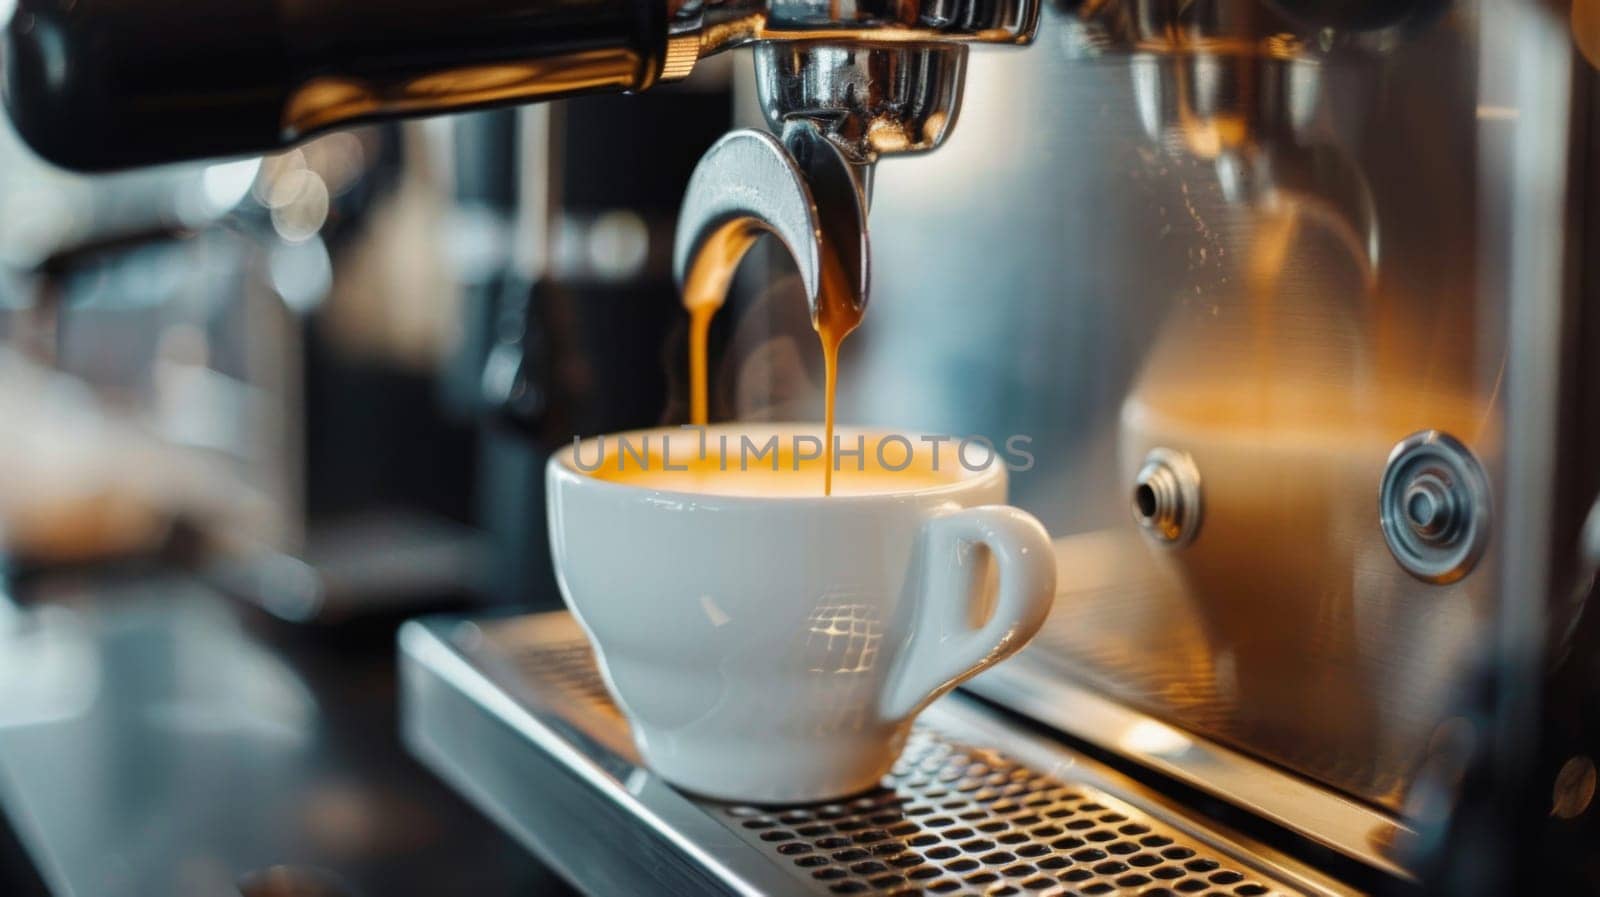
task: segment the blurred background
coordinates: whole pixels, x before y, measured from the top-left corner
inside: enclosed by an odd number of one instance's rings
[[[697,155],[730,125],[726,64],[645,97],[601,98],[339,132],[280,155],[85,178],[48,167],[0,124],[0,580],[0,892],[128,895],[565,893],[564,885],[407,756],[397,736],[394,628],[406,617],[441,609],[557,607],[543,533],[542,465],[548,450],[574,433],[657,423],[669,403],[666,348],[679,319],[668,254],[677,203]]]

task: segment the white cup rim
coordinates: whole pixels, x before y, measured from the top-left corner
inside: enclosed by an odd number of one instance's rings
[[[550,474],[601,492],[672,501],[692,500],[701,505],[747,506],[781,504],[787,507],[814,505],[838,506],[952,497],[1006,482],[1006,468],[996,454],[987,465],[975,471],[960,462],[956,438],[942,435],[884,428],[839,425],[835,429],[835,436],[883,437],[897,434],[912,438],[937,435],[947,440],[939,446],[941,469],[947,459],[956,473],[949,482],[927,487],[878,492],[828,495],[744,495],[676,490],[630,484],[595,477],[576,466],[575,451],[593,449],[599,439],[632,438],[658,434],[697,439],[694,430],[678,426],[661,426],[603,434],[578,440],[553,453],[547,465]],[[813,422],[731,422],[707,425],[706,432],[710,437],[722,433],[758,436],[799,433],[821,436],[823,425]]]

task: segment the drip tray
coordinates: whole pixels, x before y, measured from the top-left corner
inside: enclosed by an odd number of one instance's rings
[[[567,613],[553,613],[485,621],[432,620],[409,623],[401,631],[406,736],[414,751],[473,802],[586,892],[672,894],[1197,895],[1201,897],[1348,893],[1345,889],[1275,851],[1192,818],[1151,790],[1055,742],[1024,730],[990,707],[956,692],[927,709],[897,766],[876,791],[835,803],[772,807],[733,805],[695,798],[673,789],[640,764],[621,715],[603,685],[583,634]]]

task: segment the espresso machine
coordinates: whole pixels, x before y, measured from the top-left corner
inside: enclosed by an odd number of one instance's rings
[[[561,610],[412,620],[399,631],[404,734],[415,756],[581,891],[598,894],[1113,894],[1586,893],[1600,890],[1594,818],[1598,646],[1590,606],[1600,554],[1600,328],[1594,271],[1600,5],[1581,0],[965,0],[887,4],[739,0],[417,3],[238,4],[17,0],[1,51],[7,107],[25,140],[52,162],[89,171],[268,151],[350,123],[722,79],[738,131],[711,148],[684,190],[671,264],[727,296],[713,340],[712,419],[819,418],[821,381],[809,316],[824,256],[840,260],[869,311],[842,355],[841,420],[1027,444],[1034,462],[1011,476],[1011,499],[1049,527],[1061,576],[1052,617],[1030,647],[930,706],[898,767],[877,791],[832,804],[770,807],[717,804],[672,789],[641,763],[576,623]],[[686,420],[681,321],[661,316],[658,338],[661,400],[632,418],[554,414],[578,370],[641,363],[591,339],[578,365],[542,303],[575,265],[561,251],[562,167],[551,161],[550,114],[535,104],[516,114],[521,160],[512,271],[532,287],[507,337],[480,357],[489,416],[515,424],[499,452],[523,472],[510,504],[542,505],[528,472],[552,445],[609,428]],[[523,519],[510,551],[544,552],[539,521]],[[523,595],[534,608],[558,606],[542,580]]]

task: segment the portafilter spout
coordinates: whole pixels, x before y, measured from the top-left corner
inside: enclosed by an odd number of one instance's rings
[[[765,118],[779,138],[751,128],[728,134],[705,154],[691,177],[679,219],[675,249],[675,269],[689,308],[719,307],[740,261],[762,233],[774,235],[793,256],[815,322],[823,292],[842,293],[858,312],[867,302],[869,284],[868,205],[873,164],[883,155],[923,152],[938,147],[955,123],[964,75],[967,48],[958,44],[771,42],[755,47],[758,93]]]

